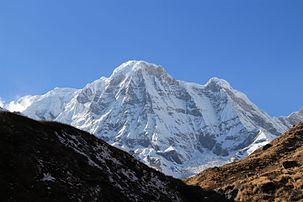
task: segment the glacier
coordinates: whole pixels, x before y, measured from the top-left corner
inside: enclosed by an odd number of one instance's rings
[[[234,89],[227,81],[217,78],[211,78],[205,85],[176,80],[167,73],[163,67],[143,61],[132,60],[124,63],[115,69],[110,78],[103,77],[86,85],[83,89],[63,88],[56,88],[43,95],[27,96],[18,99],[7,104],[6,108],[11,111],[18,111],[34,119],[56,121],[68,124],[89,132],[104,140],[110,144],[127,152],[146,164],[166,174],[179,178],[188,177],[197,173],[206,168],[221,165],[245,157],[258,148],[265,145],[288,129],[294,123],[303,117],[303,112],[295,113],[289,117],[271,117],[251,102],[245,94]]]

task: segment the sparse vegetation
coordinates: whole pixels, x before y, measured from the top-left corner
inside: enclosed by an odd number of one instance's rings
[[[236,201],[259,201],[290,202],[303,201],[303,131],[303,122],[302,122],[271,143],[262,148],[261,148],[245,159],[228,164],[219,168],[212,168],[204,171],[197,176],[184,180],[189,184],[195,184],[207,189],[214,189],[225,194],[227,197]]]
[[[118,149],[111,146],[92,135],[64,124],[53,122],[37,121],[15,114],[7,112],[0,112],[0,201],[28,201],[32,202],[71,201],[104,201],[109,202],[122,201],[173,201],[210,201],[227,201],[224,195],[210,190],[203,190],[198,186],[188,186],[180,180],[169,177],[155,170],[136,160],[130,155]]]

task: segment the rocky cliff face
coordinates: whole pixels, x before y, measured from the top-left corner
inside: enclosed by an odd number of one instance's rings
[[[208,169],[196,176],[185,180],[189,184],[194,185],[198,185],[206,189],[215,189],[225,194],[231,199],[237,201],[302,201],[303,199],[303,122],[301,122],[279,138],[259,149],[245,159],[220,167]]]
[[[288,128],[288,124],[283,124],[277,119],[273,119],[255,105],[242,93],[232,88],[228,82],[217,78],[212,78],[204,85],[179,81],[170,76],[162,67],[141,61],[129,61],[118,67],[109,78],[101,78],[87,85],[82,89],[55,89],[42,96],[27,96],[9,104],[8,109],[12,110],[17,109],[26,115],[35,119],[48,120],[53,120],[69,124],[92,133],[112,145],[128,152],[144,163],[165,173],[177,177],[187,177],[196,173],[207,167],[222,164],[246,156],[278,136]]]
[[[70,126],[53,122],[38,122],[25,117],[7,112],[0,112],[0,192],[1,201],[44,201],[48,202],[53,201],[104,201],[108,202],[125,201],[218,201],[227,201],[223,196],[213,191],[203,191],[200,187],[188,186],[179,180],[168,177],[136,160],[127,153],[113,147],[92,135],[74,128]]]

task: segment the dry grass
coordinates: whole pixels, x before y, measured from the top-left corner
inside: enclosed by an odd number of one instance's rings
[[[265,149],[261,148],[248,157],[242,160],[228,164],[219,168],[214,168],[208,169],[196,176],[185,180],[186,183],[198,185],[207,189],[214,189],[224,193],[230,198],[234,199],[236,201],[270,201],[281,202],[285,201],[289,202],[296,201],[303,201],[303,123],[300,123],[279,138],[273,141],[270,148]]]

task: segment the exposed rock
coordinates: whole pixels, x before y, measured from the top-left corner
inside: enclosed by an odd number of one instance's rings
[[[261,148],[263,149],[261,150],[265,151],[272,147],[272,145],[271,144],[267,144]]]
[[[287,169],[297,167],[301,166],[300,165],[297,161],[286,161],[282,163],[283,167],[283,168]]]

